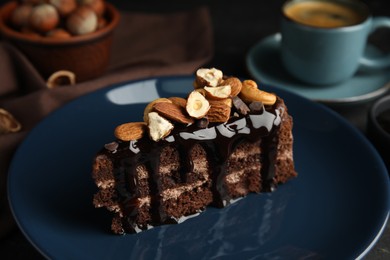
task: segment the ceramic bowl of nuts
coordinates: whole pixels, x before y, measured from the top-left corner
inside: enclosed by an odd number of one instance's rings
[[[109,63],[113,33],[119,22],[120,14],[114,6],[102,0],[20,0],[7,2],[0,10],[0,33],[4,40],[9,42],[23,52],[37,70],[46,80],[59,71],[71,72],[76,78],[76,83],[99,77],[103,74]]]

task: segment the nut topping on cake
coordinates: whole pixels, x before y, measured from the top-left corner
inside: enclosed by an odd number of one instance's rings
[[[218,86],[221,81],[222,81],[223,75],[222,71],[221,71],[217,69],[213,68],[210,69],[202,68],[197,70],[196,75],[196,79],[194,83],[195,88],[202,88],[206,86],[214,87]]]
[[[194,118],[199,119],[205,116],[209,110],[210,106],[208,101],[203,95],[196,91],[192,91],[189,96],[187,100],[187,102],[186,109],[189,115]]]
[[[194,81],[194,90],[189,94],[187,98],[178,97],[158,98],[149,103],[144,110],[143,122],[125,124],[118,126],[115,130],[115,136],[122,141],[132,141],[144,137],[143,133],[149,130],[149,137],[156,142],[168,136],[174,127],[179,124],[188,125],[195,124],[201,128],[207,128],[210,123],[224,123],[228,122],[230,118],[240,115],[247,115],[250,111],[255,112],[261,112],[265,105],[273,105],[276,101],[276,95],[258,89],[257,83],[252,80],[245,80],[242,82],[238,77],[227,77],[223,75],[222,71],[214,68],[208,69],[202,68],[196,71],[196,77]]]
[[[226,122],[229,120],[231,112],[231,107],[222,101],[216,101],[212,102],[210,109],[207,114],[207,118],[209,119],[209,122],[216,122],[221,123]]]
[[[250,103],[253,101],[259,101],[263,103],[265,105],[273,105],[276,101],[276,95],[263,91],[261,91],[258,87],[256,82],[252,80],[246,80],[242,82],[242,87],[241,91],[239,95],[241,99],[245,102]]]
[[[223,85],[225,86],[209,87],[204,87],[204,89],[206,92],[206,97],[207,97],[211,99],[223,99],[228,98],[231,94],[231,86],[229,85]]]
[[[142,122],[129,122],[131,123],[127,123],[117,126],[114,132],[115,137],[123,141],[126,141],[137,140],[143,137],[144,133],[146,129],[146,123]]]
[[[172,103],[177,105],[185,109],[187,102],[188,101],[184,98],[180,97],[169,97],[168,99],[172,101]]]
[[[149,121],[148,116],[149,113],[153,111],[153,109],[154,105],[161,102],[165,102],[172,103],[172,101],[166,98],[159,98],[154,100],[147,105],[144,110],[144,114],[143,118],[146,123]]]
[[[156,112],[152,112],[148,114],[148,122],[149,134],[152,139],[156,142],[169,135],[169,134],[173,128],[173,125],[166,119],[161,116]]]
[[[231,87],[231,92],[230,96],[233,97],[237,96],[240,92],[242,87],[242,83],[241,82],[238,78],[234,77],[230,77],[224,80],[223,79],[222,85],[230,85]]]
[[[186,113],[185,108],[181,107],[180,106],[173,103],[164,102],[160,102],[155,104],[153,108],[155,112],[164,117],[173,121],[185,124],[190,124],[194,122],[194,119],[192,118]]]

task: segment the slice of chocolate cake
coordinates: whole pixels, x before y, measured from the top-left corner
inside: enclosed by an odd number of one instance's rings
[[[105,207],[114,214],[111,227],[113,232],[119,234],[139,232],[158,225],[181,222],[200,213],[208,206],[223,207],[251,192],[258,193],[272,191],[280,184],[296,176],[293,159],[292,119],[283,100],[275,95],[259,90],[256,83],[251,80],[241,81],[234,77],[224,77],[219,69],[198,69],[194,83],[195,90],[185,98],[176,97],[160,98],[147,105],[144,112],[144,122],[134,122],[122,124],[115,129],[116,141],[105,145],[94,159],[92,176],[98,188],[93,200],[95,207]]]

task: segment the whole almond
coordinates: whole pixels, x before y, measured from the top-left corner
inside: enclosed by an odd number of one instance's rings
[[[160,115],[164,117],[169,120],[181,123],[186,124],[194,123],[194,119],[189,116],[184,108],[180,106],[173,103],[163,102],[162,102],[155,104],[153,107],[153,111],[157,112]]]
[[[115,137],[123,141],[126,141],[137,140],[143,137],[144,133],[146,132],[147,126],[145,122],[132,122],[123,124],[117,126],[114,132]]]
[[[233,104],[233,102],[231,98],[225,98],[227,99],[213,100],[209,100],[209,102],[211,106],[220,104],[222,103],[230,107],[231,108]]]
[[[231,107],[226,104],[223,102],[213,102],[207,114],[207,119],[208,117],[209,122],[217,122],[219,123],[226,122],[229,120],[231,112]]]

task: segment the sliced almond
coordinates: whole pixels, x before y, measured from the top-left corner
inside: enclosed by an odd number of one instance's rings
[[[181,123],[186,124],[194,123],[194,119],[189,116],[184,108],[180,106],[173,103],[163,102],[159,102],[161,103],[156,103],[152,109],[160,115],[170,120]]]
[[[13,115],[6,110],[0,108],[0,134],[3,134],[17,132],[21,130],[21,124],[15,119]]]
[[[206,92],[206,97],[210,98],[211,99],[225,99],[231,96],[231,86],[229,85],[223,85],[225,86],[209,87],[204,87],[204,89]]]
[[[123,141],[128,141],[141,139],[143,136],[146,130],[146,123],[144,122],[132,122],[128,123],[122,124],[116,127],[114,133],[115,137]]]
[[[209,122],[217,122],[219,123],[226,122],[229,120],[231,112],[231,108],[223,102],[214,102],[211,106],[211,107],[207,114],[207,119],[208,117]]]
[[[169,97],[168,99],[172,101],[172,103],[180,106],[181,107],[185,108],[186,106],[187,100],[185,98],[179,97]]]
[[[186,108],[187,112],[191,117],[199,119],[205,116],[209,110],[210,109],[210,105],[208,101],[203,95],[196,91],[192,91],[189,96],[187,100],[187,103]]]
[[[149,134],[152,139],[156,142],[169,135],[169,134],[172,130],[174,127],[169,121],[161,116],[156,112],[150,112],[148,116],[148,122]]]
[[[242,87],[242,83],[241,83],[240,79],[239,79],[235,77],[230,77],[224,80],[223,79],[222,85],[230,85],[231,87],[231,92],[230,96],[233,97],[237,96],[240,92]]]
[[[153,107],[156,103],[165,102],[172,103],[172,101],[167,98],[158,98],[154,100],[147,105],[144,110],[144,117],[143,115],[144,122],[148,122],[149,121],[148,118],[148,114],[153,111]]]
[[[242,100],[248,104],[249,104],[254,101],[259,101],[263,103],[265,105],[273,105],[276,101],[276,95],[271,93],[260,90],[257,87],[257,83],[252,80],[246,80],[242,82],[242,88],[240,93],[239,96]]]

